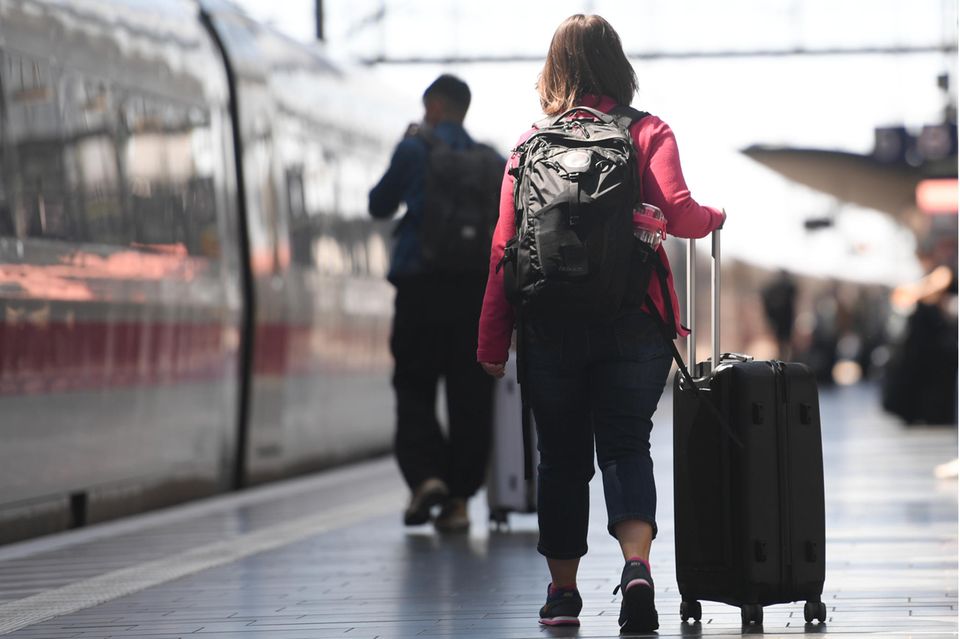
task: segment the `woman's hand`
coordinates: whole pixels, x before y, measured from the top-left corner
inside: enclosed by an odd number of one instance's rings
[[[505,363],[500,363],[480,362],[481,366],[486,373],[491,376],[498,379],[503,377],[505,373]]]

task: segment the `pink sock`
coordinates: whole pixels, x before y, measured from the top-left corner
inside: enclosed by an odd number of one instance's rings
[[[640,562],[644,564],[648,571],[652,571],[648,560],[646,560],[640,557],[632,557],[627,560],[629,562]]]
[[[565,585],[557,586],[552,583],[550,585],[550,595],[554,594],[561,591],[573,591],[577,589],[576,583]]]

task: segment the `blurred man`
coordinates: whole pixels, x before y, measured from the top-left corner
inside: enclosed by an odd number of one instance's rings
[[[400,468],[412,494],[403,518],[406,526],[428,523],[439,508],[434,524],[439,531],[461,531],[469,528],[466,503],[483,483],[490,444],[492,381],[475,362],[478,318],[485,286],[492,230],[496,221],[504,160],[489,147],[474,142],[462,125],[471,99],[469,87],[455,76],[442,75],[423,92],[424,117],[421,124],[412,125],[396,148],[386,173],[369,194],[370,215],[381,219],[393,216],[403,201],[407,211],[398,223],[388,279],[397,287],[391,345],[395,363],[393,379],[396,401],[395,451]],[[446,437],[436,416],[438,382],[444,380],[449,428]]]

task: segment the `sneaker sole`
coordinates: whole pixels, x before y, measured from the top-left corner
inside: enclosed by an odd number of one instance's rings
[[[404,516],[404,525],[411,526],[422,525],[428,523],[431,517],[431,510],[435,507],[441,505],[446,498],[446,494],[439,492],[436,492],[426,495],[420,508],[412,513],[406,513]]]
[[[469,521],[450,524],[439,523],[435,519],[434,524],[435,528],[438,532],[445,533],[452,533],[452,534],[469,532],[470,528],[470,523]]]
[[[623,597],[623,608],[627,618],[620,626],[621,632],[634,633],[650,632],[659,629],[658,615],[654,603],[654,591],[645,580],[636,580],[627,585]]]
[[[576,617],[560,616],[547,619],[542,618],[538,621],[541,625],[550,626],[579,626],[581,621]]]

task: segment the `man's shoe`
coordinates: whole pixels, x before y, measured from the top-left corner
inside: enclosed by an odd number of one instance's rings
[[[404,524],[408,526],[422,525],[430,521],[432,508],[443,503],[449,492],[447,485],[441,480],[437,478],[430,478],[421,483],[413,493],[409,505],[404,514]]]
[[[470,522],[467,511],[466,500],[462,498],[450,498],[445,501],[439,516],[435,519],[434,524],[437,531],[447,533],[464,532],[470,529]]]
[[[548,588],[548,593],[546,602],[540,610],[540,624],[551,626],[580,626],[578,616],[582,608],[582,598],[576,588],[553,589],[552,583]]]
[[[621,632],[634,633],[647,633],[658,629],[659,625],[657,612],[654,603],[654,583],[651,576],[648,562],[641,559],[632,559],[626,562],[622,574],[620,584],[614,590],[614,594],[621,590],[623,595],[619,620]]]

